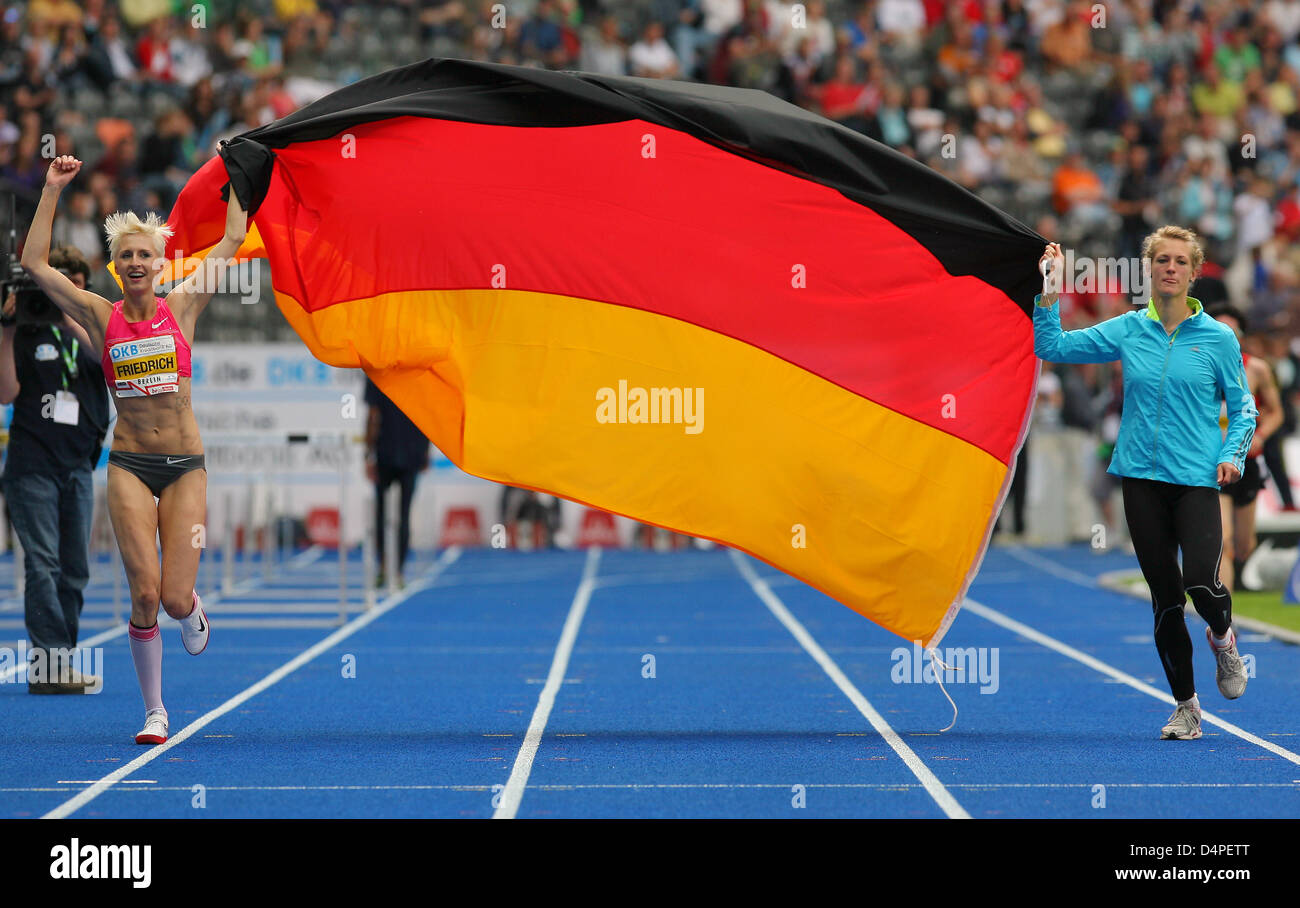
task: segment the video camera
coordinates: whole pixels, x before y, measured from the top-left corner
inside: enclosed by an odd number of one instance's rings
[[[8,249],[0,255],[0,305],[6,300],[12,291],[16,298],[15,314],[11,317],[0,316],[0,323],[24,326],[54,325],[62,322],[63,314],[21,266],[19,257],[16,251],[16,199],[11,195]]]
[[[4,254],[6,260],[0,273],[5,279],[0,285],[0,302],[8,298],[9,293],[13,292],[17,300],[13,318],[0,318],[3,323],[15,323],[20,326],[51,325],[59,324],[63,318],[62,313],[30,277],[12,254]]]

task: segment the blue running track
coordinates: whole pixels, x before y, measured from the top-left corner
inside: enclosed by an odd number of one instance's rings
[[[318,549],[300,553],[269,581],[255,562],[234,565],[235,590],[209,604],[212,644],[199,658],[184,653],[175,624],[164,620],[164,691],[173,739],[156,749],[133,744],[144,714],[122,625],[112,621],[113,565],[101,560],[88,593],[81,643],[102,648],[104,688],[95,696],[29,697],[21,674],[0,670],[0,700],[5,732],[0,748],[0,817],[479,817],[1247,818],[1300,817],[1300,648],[1249,632],[1240,638],[1256,672],[1243,699],[1229,702],[1218,693],[1201,621],[1189,614],[1206,734],[1196,742],[1160,741],[1158,732],[1173,709],[1151,639],[1150,605],[1100,587],[1099,574],[1136,566],[1132,556],[1076,548],[993,548],[942,648],[970,649],[975,678],[949,673],[945,688],[960,710],[955,727],[945,694],[912,661],[912,647],[828,598],[759,562],[723,549],[671,553],[458,550],[422,555],[408,569],[408,588],[365,609],[358,561],[347,565],[348,590],[341,606],[337,558]],[[0,605],[0,643],[12,650],[23,635],[20,604],[10,591]],[[0,563],[0,589],[13,591],[12,560]]]

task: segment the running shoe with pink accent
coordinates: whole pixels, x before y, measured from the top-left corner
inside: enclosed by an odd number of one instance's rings
[[[208,643],[210,634],[210,626],[196,590],[193,595],[193,607],[190,615],[179,620],[183,643],[187,652],[193,655],[199,655],[204,651]]]

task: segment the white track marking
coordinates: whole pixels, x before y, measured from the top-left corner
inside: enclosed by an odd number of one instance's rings
[[[963,602],[963,609],[1083,664],[1106,676],[1172,706],[1176,703],[1170,694],[1157,689],[1118,669],[986,606],[968,598]],[[1202,708],[1202,722],[1215,725],[1230,733],[1267,750],[1295,764],[1300,765],[1300,755],[1263,739],[1229,722],[1218,717]]]
[[[924,763],[903,741],[795,617],[790,613],[764,580],[759,577],[744,556],[732,549],[731,556],[739,571],[760,599],[822,668],[838,687],[898,755],[949,818],[970,819],[969,815]]]
[[[78,649],[92,648],[126,634],[128,626],[126,621],[78,643]],[[284,563],[284,568],[297,568],[309,565],[317,560],[323,555],[324,549],[315,545]],[[259,578],[252,578],[236,586],[231,592],[237,595],[256,588],[263,581]],[[7,682],[21,671],[25,671],[26,666],[16,664],[0,672],[0,683]],[[161,627],[177,623],[160,610],[159,620]],[[219,593],[212,593],[204,599],[205,607],[222,599]],[[112,567],[117,570],[115,562]]]
[[[1096,579],[1084,573],[1062,566],[1035,552],[1015,546],[1008,546],[1003,550],[1010,556],[1039,569],[1077,584],[1092,588],[1097,588],[1098,584]]]
[[[790,790],[791,782],[747,783],[724,783],[622,783],[536,784],[530,787],[535,791],[608,790],[730,790],[769,789]],[[207,786],[208,791],[312,792],[327,791],[426,791],[489,792],[493,787],[485,784],[427,784],[419,785],[229,786]],[[1189,782],[1165,783],[1131,783],[1103,782],[1107,788],[1134,789],[1300,789],[1300,780],[1289,782],[1251,783],[1211,783]],[[1021,783],[974,782],[950,784],[950,788],[975,790],[994,789],[1046,790],[1075,789],[1091,790],[1098,782]],[[921,783],[801,783],[806,789],[900,791],[925,790]],[[192,791],[191,786],[158,785],[152,780],[124,780],[121,785],[150,785],[154,787],[133,789],[142,793],[169,791]],[[68,788],[42,787],[0,787],[0,793],[38,793],[68,791]],[[55,785],[91,784],[87,782],[60,781]]]
[[[543,732],[561,686],[583,617],[596,585],[595,577],[601,551],[599,547],[589,548],[584,572],[565,621],[546,681],[509,777],[492,819],[512,819],[517,814]]]
[[[266,676],[259,681],[199,718],[171,737],[164,743],[151,748],[140,756],[111,773],[45,815],[43,819],[64,819],[129,775],[183,742],[209,724],[234,709],[390,611],[414,594],[427,588],[435,576],[456,561],[462,551],[456,546],[445,551],[432,568],[429,575],[413,583],[369,612],[353,620]]]

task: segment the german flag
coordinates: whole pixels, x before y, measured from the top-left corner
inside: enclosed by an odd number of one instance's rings
[[[487,479],[545,491],[744,550],[817,588],[905,639],[935,645],[955,615],[983,556],[1027,426],[1037,374],[1031,315],[1043,238],[937,173],[859,134],[760,92],[696,84],[554,72],[453,60],[430,60],[363,80],[230,142],[184,188],[172,213],[173,256],[200,257],[223,235],[227,179],[254,216],[246,251],[269,258],[278,307],[317,357],[337,367],[361,367],[459,467]]]

